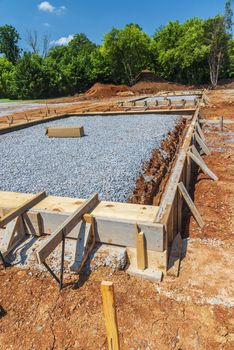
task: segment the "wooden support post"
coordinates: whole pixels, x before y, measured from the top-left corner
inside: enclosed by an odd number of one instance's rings
[[[220,131],[223,131],[223,123],[224,125],[223,120],[223,116],[220,116]]]
[[[120,349],[119,340],[118,328],[116,311],[115,306],[115,302],[114,289],[113,282],[103,281],[101,284],[101,291],[103,303],[103,309],[105,321],[106,331],[107,332],[108,348],[110,350],[118,350]]]
[[[178,185],[179,190],[191,211],[195,219],[200,227],[203,228],[205,224],[200,214],[197,209],[192,200],[183,183],[181,181]]]
[[[21,215],[25,212],[30,209],[45,198],[46,197],[46,193],[45,192],[41,192],[41,193],[36,194],[33,198],[27,201],[22,205],[15,209],[11,211],[3,217],[0,221],[0,228],[4,227],[6,225],[11,221],[17,217]]]
[[[137,268],[140,270],[145,270],[147,266],[146,265],[146,253],[145,240],[145,236],[143,232],[138,232],[138,228],[137,226],[136,239],[136,244],[137,262]]]
[[[204,142],[198,134],[199,133],[195,132],[195,137],[197,142],[203,151],[206,155],[210,155],[211,153],[211,152]]]
[[[195,154],[190,151],[187,152],[189,153],[187,153],[190,158],[201,168],[203,172],[209,176],[215,181],[219,180],[218,179],[218,178],[207,166],[204,161],[200,156],[200,158],[195,155]]]
[[[81,231],[77,239],[77,243],[75,255],[75,259],[74,263],[71,267],[72,271],[74,271],[78,274],[81,270],[85,264],[90,254],[94,247],[96,242],[95,237],[96,236],[95,231],[95,225],[94,218],[93,216],[89,214],[85,214],[84,217],[85,223],[85,227],[84,234],[81,229]]]
[[[92,209],[98,204],[98,195],[99,194],[95,193],[78,208],[72,215],[68,217],[62,225],[57,228],[54,232],[42,245],[37,252],[37,254],[38,262],[41,263],[45,261],[45,260],[51,253],[61,242],[63,233],[64,233],[65,237],[73,230],[82,219],[84,214],[88,212]]]

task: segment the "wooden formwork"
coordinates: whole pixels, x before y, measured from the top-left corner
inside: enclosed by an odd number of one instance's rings
[[[177,156],[159,206],[155,206],[99,201],[96,195],[91,207],[82,199],[77,199],[48,196],[31,208],[27,208],[27,212],[20,212],[27,227],[27,232],[37,236],[44,235],[49,236],[37,253],[39,262],[43,262],[64,238],[79,240],[82,234],[82,226],[92,223],[93,231],[95,227],[95,242],[100,242],[107,245],[116,245],[126,247],[130,266],[129,273],[153,280],[160,280],[162,272],[166,274],[169,267],[169,250],[181,232],[183,198],[180,191],[182,184],[188,191],[191,174],[191,159],[189,153],[197,138],[201,145],[203,135],[199,125],[199,117],[200,109],[197,108],[185,135]],[[10,211],[14,210],[19,212],[19,208],[24,206],[24,203],[31,199],[33,195],[20,193],[0,192],[0,216],[6,215]],[[87,209],[91,219],[84,220],[85,212],[83,208]],[[145,269],[139,267],[139,260],[144,262]],[[196,160],[198,156],[195,151],[192,157]],[[74,218],[79,218],[77,223]]]

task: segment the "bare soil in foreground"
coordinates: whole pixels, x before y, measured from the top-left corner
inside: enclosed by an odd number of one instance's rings
[[[219,181],[213,182],[205,174],[199,173],[194,192],[195,203],[207,224],[201,231],[192,217],[189,223],[187,233],[187,249],[181,265],[179,278],[165,277],[162,283],[157,284],[130,277],[124,272],[112,272],[106,269],[100,269],[92,273],[87,279],[84,275],[78,282],[73,276],[65,276],[66,288],[60,293],[57,285],[48,274],[32,270],[22,270],[12,267],[0,271],[0,349],[5,350],[11,349],[16,350],[67,349],[88,350],[107,349],[107,345],[100,289],[101,280],[114,281],[121,350],[163,350],[171,349],[184,350],[201,349],[212,350],[221,349],[230,350],[234,348],[234,277],[233,273],[234,257],[234,246],[233,242],[234,226],[234,118],[233,113],[234,91],[209,91],[210,105],[203,109],[204,118],[215,119],[221,115],[232,123],[226,124],[223,133],[214,125],[206,125],[204,129],[208,144],[213,154],[203,157],[211,170],[219,177]]]

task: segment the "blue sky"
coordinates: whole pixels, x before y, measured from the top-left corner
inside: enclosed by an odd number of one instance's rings
[[[27,30],[36,30],[40,36],[46,33],[50,34],[51,41],[56,41],[60,40],[61,43],[68,41],[72,34],[83,32],[93,41],[99,44],[106,32],[110,31],[113,26],[121,28],[126,24],[132,22],[137,23],[150,35],[154,34],[155,29],[161,25],[165,25],[170,20],[176,20],[183,21],[191,17],[196,16],[207,18],[223,11],[226,0],[142,0],[51,0],[47,1],[27,0],[0,0],[0,25],[6,24],[10,24],[16,27],[22,38],[26,37]],[[22,40],[21,46],[25,47],[25,41]]]

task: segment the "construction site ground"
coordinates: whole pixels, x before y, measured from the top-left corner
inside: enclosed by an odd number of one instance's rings
[[[99,269],[88,276],[84,275],[79,279],[73,275],[65,275],[66,288],[60,292],[57,284],[48,274],[33,270],[20,269],[13,266],[6,269],[0,268],[0,350],[67,349],[88,350],[107,349],[107,344],[100,289],[101,281],[106,280],[114,282],[121,350],[163,350],[171,349],[184,350],[201,349],[212,350],[221,349],[230,350],[234,348],[234,246],[233,242],[234,226],[234,119],[233,111],[234,103],[234,90],[215,90],[208,92],[210,104],[202,109],[204,118],[215,120],[222,115],[226,121],[223,132],[219,131],[218,124],[207,124],[204,129],[207,142],[213,153],[204,157],[208,166],[220,179],[215,183],[207,176],[199,172],[195,187],[194,197],[195,203],[206,223],[204,229],[199,229],[194,219],[190,220],[184,240],[184,256],[182,260],[179,277],[175,278],[166,276],[162,282],[157,284],[131,277],[123,271],[114,272],[105,268]],[[98,107],[104,103],[96,101]]]

